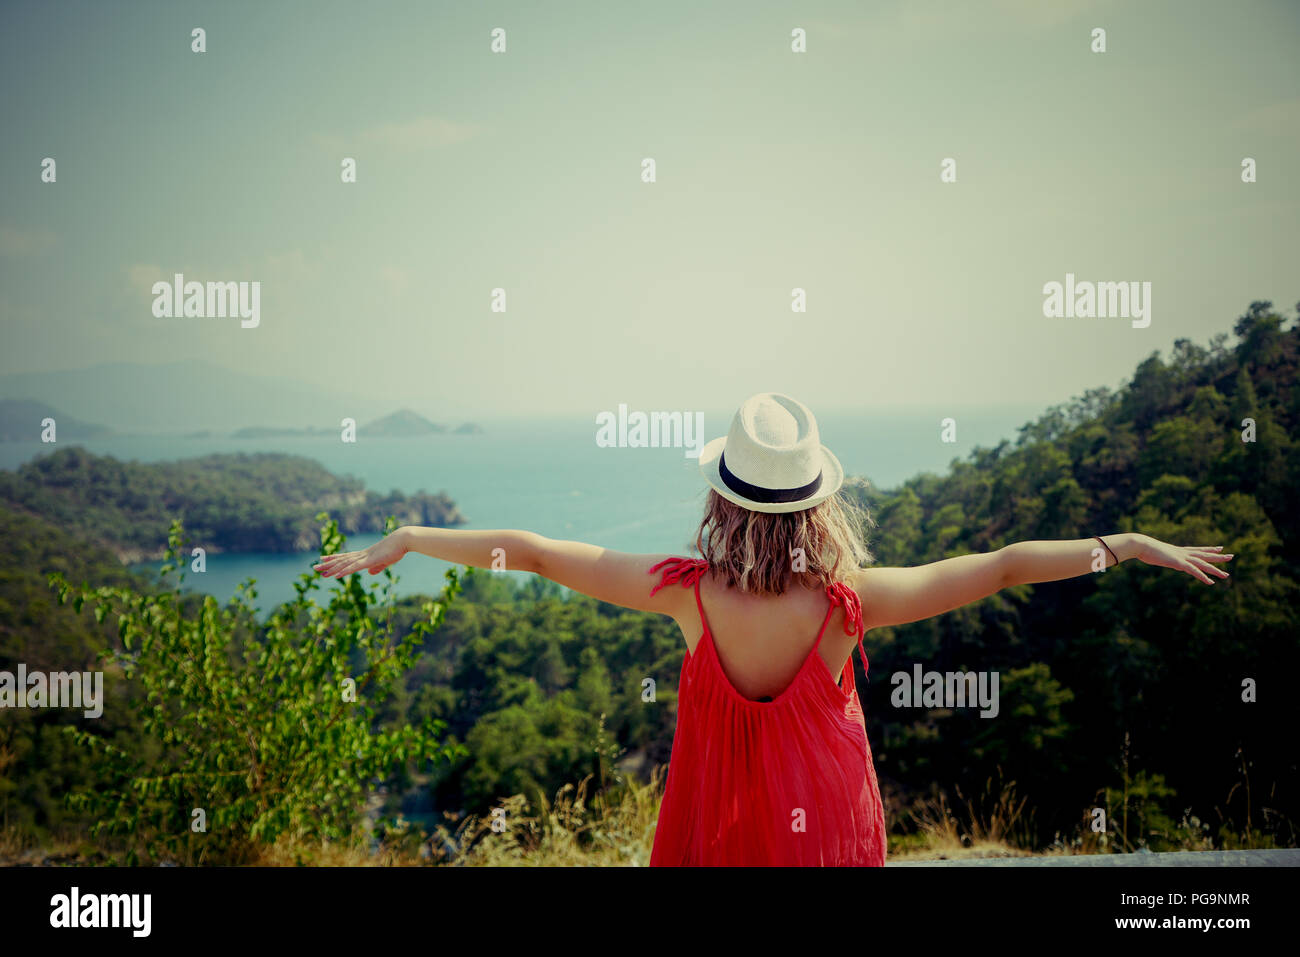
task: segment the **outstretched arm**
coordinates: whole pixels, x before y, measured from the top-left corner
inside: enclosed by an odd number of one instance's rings
[[[526,530],[464,530],[404,525],[367,549],[325,557],[313,567],[325,577],[339,577],[366,569],[374,575],[413,551],[456,564],[484,568],[495,567],[535,573],[594,598],[624,607],[667,614],[677,619],[687,607],[683,599],[686,588],[665,588],[653,596],[649,595],[655,581],[648,573],[651,567],[670,555],[622,553],[580,542],[550,539]]]
[[[1229,561],[1233,556],[1221,553],[1222,546],[1177,547],[1138,533],[1124,533],[1102,536],[1115,558],[1095,538],[1063,541],[1030,541],[1015,543],[989,553],[960,556],[920,566],[900,568],[870,568],[857,571],[854,584],[863,606],[865,628],[907,623],[938,615],[978,600],[1013,585],[1059,580],[1079,576],[1135,557],[1148,564],[1182,570],[1208,584],[1214,583],[1209,574],[1226,578],[1229,574],[1212,563]]]

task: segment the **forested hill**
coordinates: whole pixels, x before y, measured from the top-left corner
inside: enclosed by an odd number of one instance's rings
[[[190,537],[209,551],[307,551],[320,546],[317,513],[327,509],[347,534],[383,531],[386,516],[395,514],[399,523],[444,526],[462,524],[465,519],[446,493],[383,494],[367,489],[359,478],[335,476],[312,459],[280,453],[217,454],[163,463],[124,462],[74,446],[40,457],[14,471],[0,472],[0,501],[18,511],[38,515],[86,539],[110,548],[123,561],[153,560],[162,556],[171,519],[181,518]]]
[[[1209,587],[1180,572],[1130,562],[1099,575],[1012,589],[939,618],[867,634],[872,680],[867,710],[885,739],[877,754],[883,774],[908,791],[944,780],[977,795],[997,768],[1036,806],[1039,835],[1075,828],[1089,801],[1114,807],[1117,794],[1138,794],[1165,831],[1178,831],[1187,807],[1215,839],[1226,822],[1295,821],[1300,802],[1290,681],[1300,663],[1300,504],[1300,449],[1294,437],[1300,424],[1300,322],[1290,325],[1265,302],[1254,302],[1236,325],[1237,345],[1218,335],[1205,348],[1180,339],[1168,360],[1153,354],[1118,392],[1099,388],[1024,427],[1018,440],[975,452],[944,476],[924,475],[888,492],[857,490],[879,523],[871,542],[881,563],[913,565],[1029,539],[1075,538],[1133,530],[1179,545],[1219,545],[1234,555],[1228,579]],[[1000,670],[1004,713],[994,722],[960,711],[909,711],[891,706],[889,677],[918,663],[935,670]]]
[[[873,536],[879,560],[889,564],[938,559],[954,549],[984,550],[1027,537],[1055,538],[1125,529],[1144,531],[1138,516],[1203,519],[1235,494],[1253,499],[1290,574],[1300,577],[1300,453],[1294,436],[1300,421],[1300,392],[1296,381],[1300,358],[1300,321],[1284,332],[1285,319],[1266,302],[1255,302],[1234,327],[1240,340],[1236,348],[1226,348],[1227,334],[1216,336],[1206,348],[1180,338],[1168,363],[1157,353],[1146,359],[1118,392],[1100,387],[1022,427],[1017,441],[974,451],[967,461],[954,460],[947,476],[921,475],[888,492],[866,491],[866,502],[882,525]]]

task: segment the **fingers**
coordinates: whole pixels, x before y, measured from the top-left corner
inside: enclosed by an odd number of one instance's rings
[[[1214,580],[1210,578],[1209,573],[1224,579],[1230,577],[1227,572],[1211,564],[1205,559],[1195,556],[1189,556],[1182,569],[1207,584],[1213,584]]]
[[[1227,578],[1231,576],[1226,571],[1213,565],[1206,559],[1196,556],[1191,556],[1188,561],[1193,563],[1199,568],[1221,578]]]
[[[369,549],[323,557],[319,563],[313,566],[323,577],[340,578],[366,569],[371,575],[376,575],[392,564],[394,560],[374,560]]]
[[[1186,557],[1190,560],[1194,559],[1202,563],[1221,563],[1229,561],[1235,556],[1222,553],[1223,546],[1206,546],[1204,547],[1185,547]],[[1220,573],[1218,569],[1213,570],[1222,577],[1230,577],[1225,573]]]
[[[324,577],[339,578],[367,569],[371,575],[376,575],[396,562],[400,555],[394,556],[391,548],[381,548],[382,542],[365,549],[321,557],[319,562],[311,567]]]
[[[336,577],[342,574],[350,573],[351,569],[345,573],[343,569],[351,565],[364,553],[361,551],[353,551],[345,553],[339,553],[327,556],[322,556],[319,562],[312,567],[326,577]]]
[[[341,555],[329,556],[314,568],[324,577],[338,578],[354,572],[366,564],[364,552],[352,552]]]

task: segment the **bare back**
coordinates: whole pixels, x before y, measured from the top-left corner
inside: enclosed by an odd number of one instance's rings
[[[833,676],[839,676],[857,640],[844,632],[845,619],[843,609],[830,603],[824,590],[795,586],[780,596],[753,596],[725,586],[711,572],[699,578],[700,598],[720,663],[734,689],[748,699],[775,698],[790,686],[809,656],[829,610],[834,608],[817,652]],[[689,613],[678,620],[690,653],[694,655],[704,631],[693,602]]]

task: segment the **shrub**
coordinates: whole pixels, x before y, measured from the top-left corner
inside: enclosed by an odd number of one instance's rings
[[[448,761],[464,751],[441,743],[445,722],[429,719],[418,728],[399,720],[381,728],[375,714],[416,661],[425,636],[437,629],[461,584],[455,569],[448,569],[441,599],[422,604],[422,616],[399,642],[392,633],[392,570],[383,570],[383,587],[363,586],[359,574],[335,581],[325,609],[312,598],[320,577],[310,570],[295,584],[296,598],[277,609],[263,626],[256,621],[254,580],[248,578],[225,609],[210,596],[181,595],[185,564],[182,523],[173,520],[161,573],[177,572],[175,589],[144,596],[127,587],[75,588],[58,571],[48,577],[62,604],[70,600],[78,613],[89,602],[98,621],[117,615],[119,644],[103,656],[140,687],[131,704],[149,747],[124,750],[102,736],[71,727],[65,730],[95,755],[96,781],[68,796],[69,804],[95,816],[90,836],[123,835],[127,862],[239,863],[251,860],[280,837],[301,842],[352,841],[359,834],[370,789],[413,764]],[[340,552],[345,539],[322,511],[321,555]]]

